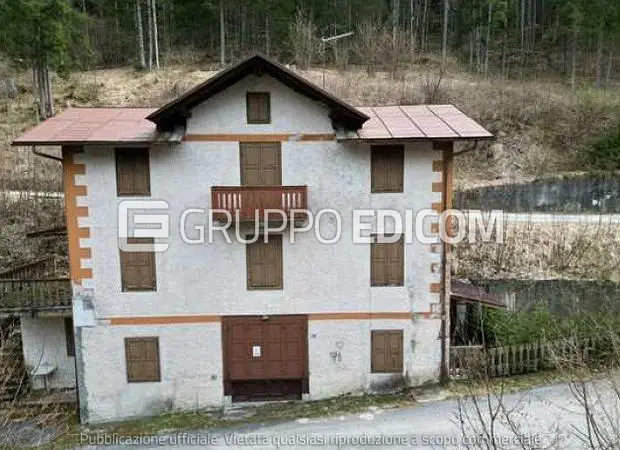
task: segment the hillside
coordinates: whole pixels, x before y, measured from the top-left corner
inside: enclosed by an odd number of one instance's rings
[[[442,77],[432,65],[416,66],[395,78],[386,73],[379,73],[371,77],[365,71],[356,69],[344,71],[314,69],[299,72],[305,77],[354,105],[376,105],[416,103],[453,103],[495,133],[497,138],[494,142],[477,146],[476,151],[457,158],[457,187],[526,180],[563,171],[584,170],[582,151],[620,121],[620,88],[601,90],[584,88],[571,92],[569,87],[557,80],[514,80],[495,78],[485,79],[457,70],[447,71]],[[213,68],[190,65],[179,65],[151,72],[122,68],[73,73],[68,80],[53,76],[53,86],[56,109],[60,110],[70,106],[158,106],[214,74]],[[19,74],[17,84],[22,92],[14,99],[5,99],[5,108],[0,109],[0,122],[4,136],[1,157],[6,176],[14,177],[29,172],[29,162],[24,160],[23,150],[16,160],[16,150],[8,147],[10,140],[35,122],[34,106],[28,74]]]
[[[485,79],[454,70],[444,74],[438,87],[439,74],[432,65],[418,66],[394,79],[384,72],[371,77],[363,70],[342,71],[315,69],[299,72],[306,77],[324,88],[355,105],[379,105],[405,103],[452,102],[496,134],[495,141],[459,150],[473,150],[457,157],[456,189],[477,185],[524,181],[541,176],[585,169],[582,150],[618,124],[620,111],[620,88],[601,91],[583,88],[573,93],[560,82],[552,80],[529,80]],[[69,79],[53,78],[55,105],[58,112],[68,106],[159,106],[216,73],[212,68],[193,65],[179,65],[152,72],[123,68],[73,73]],[[61,189],[59,163],[32,155],[29,148],[10,148],[10,140],[35,123],[35,106],[27,73],[13,74],[21,92],[14,99],[6,98],[0,113],[0,123],[4,137],[0,154],[0,189]],[[27,201],[15,205],[5,200],[1,203],[3,238],[0,243],[0,267],[12,264],[15,260],[30,258],[54,248],[62,248],[62,244],[25,239],[25,232],[62,222],[62,205]],[[541,254],[534,251],[517,251],[509,259],[513,266],[498,262],[507,255],[496,246],[463,245],[457,250],[459,275],[498,276],[497,266],[506,270],[501,276],[520,276],[531,271],[533,261],[542,261]],[[563,242],[569,250],[577,246],[578,236],[584,236],[583,230],[575,235],[558,233],[544,245],[539,242],[534,246],[543,253],[558,256],[549,246],[551,242]],[[552,269],[553,276],[582,276],[583,267]],[[588,260],[599,263],[603,261],[594,254]],[[544,273],[554,264],[546,261]],[[617,242],[615,234],[608,242]],[[601,233],[596,226],[591,232]],[[615,272],[604,277],[617,277]]]

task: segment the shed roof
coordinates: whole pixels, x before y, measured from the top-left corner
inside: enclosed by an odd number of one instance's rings
[[[107,108],[70,108],[58,115],[48,119],[28,131],[17,139],[13,141],[13,145],[69,145],[92,144],[145,144],[164,141],[180,141],[181,136],[175,137],[174,133],[157,131],[155,124],[146,120],[146,116],[156,109],[150,108]]]
[[[371,118],[356,133],[350,134],[344,139],[380,140],[385,139],[449,139],[453,140],[474,139],[488,139],[493,137],[491,133],[458,109],[451,105],[400,105],[394,106],[358,107]]]
[[[485,306],[496,308],[506,308],[506,305],[502,301],[499,295],[487,292],[484,288],[463,280],[451,280],[451,297],[462,301],[481,304]]]

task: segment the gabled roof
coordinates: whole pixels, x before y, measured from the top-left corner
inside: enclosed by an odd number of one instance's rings
[[[282,65],[260,54],[256,54],[221,72],[150,114],[146,118],[155,123],[160,130],[168,130],[177,125],[183,124],[192,108],[239,81],[246,76],[254,74],[268,74],[281,82],[293,90],[314,100],[325,104],[330,110],[330,117],[336,125],[355,130],[361,128],[363,123],[369,119],[366,114],[334,96],[293,72]]]

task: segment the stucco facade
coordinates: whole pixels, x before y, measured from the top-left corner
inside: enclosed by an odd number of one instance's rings
[[[75,184],[87,186],[87,191],[76,198],[77,206],[88,209],[88,215],[78,219],[78,226],[89,230],[79,242],[91,258],[81,258],[81,265],[93,273],[75,287],[74,311],[79,347],[80,401],[84,418],[92,422],[159,413],[170,409],[192,409],[227,404],[222,382],[222,337],[218,316],[308,314],[309,399],[422,382],[438,379],[441,357],[439,292],[430,287],[441,282],[441,253],[434,246],[414,240],[405,245],[405,282],[400,287],[370,287],[370,244],[353,242],[353,210],[390,209],[405,215],[405,209],[417,212],[441,201],[441,192],[433,192],[433,184],[442,182],[442,173],[434,168],[434,162],[443,160],[442,151],[433,149],[432,141],[398,142],[405,144],[404,193],[370,193],[370,143],[343,143],[335,140],[299,141],[294,136],[282,142],[282,185],[307,185],[310,210],[315,213],[326,207],[338,211],[342,220],[340,240],[332,244],[319,243],[314,230],[297,234],[294,244],[283,238],[283,289],[251,291],[246,288],[246,257],[244,244],[234,241],[234,227],[229,230],[233,243],[227,243],[222,233],[215,231],[213,243],[191,244],[183,242],[178,224],[184,209],[193,208],[209,209],[211,186],[236,186],[240,184],[239,142],[214,141],[152,146],[150,152],[151,199],[169,203],[170,234],[168,251],[156,254],[157,290],[152,292],[122,292],[116,220],[121,199],[116,194],[114,149],[108,146],[85,146],[82,153],[73,154],[73,162],[86,168],[75,177]],[[231,133],[334,133],[327,109],[267,76],[247,78],[196,107],[187,122],[186,134]],[[162,381],[155,383],[127,383],[123,342],[124,337],[159,336]],[[404,330],[404,366],[401,374],[373,374],[370,370],[370,332],[374,329]],[[245,124],[245,93],[249,90],[270,91],[272,123],[264,125]],[[207,225],[208,214],[191,214],[185,231],[189,238],[198,237],[194,225]],[[320,219],[321,236],[328,238],[335,235],[336,221],[330,213]],[[429,218],[423,227],[427,237],[433,235]],[[370,219],[372,232],[381,231],[375,220]],[[385,231],[392,231],[388,220]],[[181,324],[173,318],[183,316]]]
[[[43,366],[53,367],[53,371],[47,378],[47,388],[74,388],[76,383],[75,368],[75,356],[69,355],[64,317],[56,315],[52,316],[41,315],[34,317],[27,315],[20,316],[22,343],[25,364],[31,379],[31,386],[35,389],[41,389],[45,387],[43,376],[32,377],[32,372]]]

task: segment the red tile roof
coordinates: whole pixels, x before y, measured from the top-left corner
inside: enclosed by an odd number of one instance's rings
[[[58,115],[44,121],[14,141],[12,145],[47,145],[100,144],[115,143],[134,144],[147,143],[165,139],[164,135],[156,130],[156,125],[144,118],[156,109],[151,108],[75,108],[70,108]]]
[[[160,141],[180,141],[181,136],[174,137],[174,133],[156,131],[156,125],[145,118],[156,109],[150,108],[71,108],[56,116],[48,119],[13,141],[13,145],[70,145],[93,144],[145,144]],[[350,140],[419,139],[483,139],[492,138],[492,134],[452,105],[411,105],[399,106],[357,107],[371,118],[359,130],[345,134],[342,138]]]
[[[356,134],[347,136],[348,139],[381,140],[386,139],[484,139],[493,138],[492,134],[472,119],[452,105],[408,105],[404,106],[392,106],[358,107],[359,110],[371,117]]]

